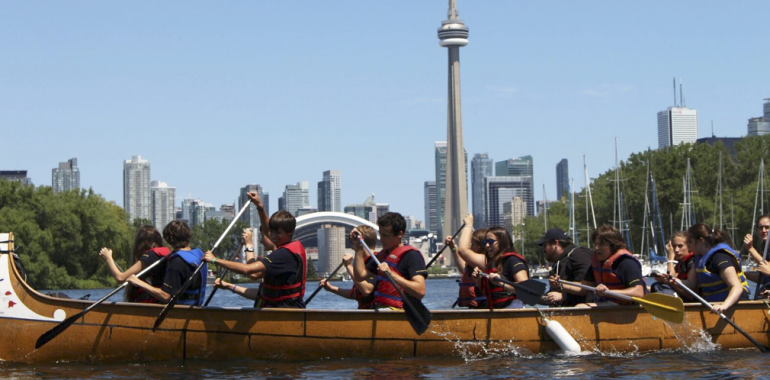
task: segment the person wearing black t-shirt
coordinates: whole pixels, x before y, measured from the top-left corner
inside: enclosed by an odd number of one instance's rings
[[[161,287],[151,285],[133,275],[127,280],[133,285],[139,287],[163,303],[168,303],[172,297],[178,294],[178,303],[184,305],[201,305],[205,295],[205,275],[208,269],[204,266],[200,273],[183,293],[179,294],[184,283],[189,279],[201,261],[204,253],[199,249],[190,247],[192,236],[189,228],[185,222],[177,220],[171,222],[164,228],[163,235],[164,239],[175,250],[167,264]]]
[[[711,310],[715,313],[723,313],[740,300],[748,300],[749,294],[749,287],[745,276],[742,270],[741,261],[737,254],[729,244],[729,238],[722,230],[712,230],[709,226],[699,222],[687,230],[687,246],[694,255],[695,265],[691,268],[686,280],[680,280],[685,286],[698,292],[703,298],[715,307]],[[672,283],[671,275],[661,276],[663,283]],[[674,284],[675,289],[679,286]]]
[[[354,260],[354,281],[360,282],[365,281],[376,276],[377,282],[375,291],[374,308],[381,308],[404,309],[403,302],[395,286],[398,286],[407,296],[421,300],[425,295],[425,280],[428,275],[425,262],[421,252],[410,246],[405,246],[402,240],[406,227],[406,221],[400,213],[389,212],[377,219],[382,249],[377,255],[382,264],[378,265],[375,260],[364,261],[369,254],[362,248],[357,250]],[[350,234],[350,238],[358,240],[360,233],[357,229],[353,229]],[[395,283],[391,283],[386,273],[390,273]]]
[[[258,307],[304,308],[304,294],[306,278],[307,258],[304,248],[299,241],[293,241],[293,233],[296,226],[296,220],[289,212],[282,210],[275,213],[267,221],[267,214],[257,192],[248,192],[248,197],[257,207],[263,231],[268,230],[269,238],[263,233],[263,245],[268,249],[275,247],[274,251],[260,259],[246,264],[216,258],[210,250],[205,253],[204,260],[236,273],[247,275],[254,279],[263,279],[263,285],[259,289],[242,287],[225,282],[220,279],[215,280],[215,286],[228,289],[237,294],[250,299],[259,299]]]
[[[591,269],[586,274],[581,284],[595,287],[596,302],[587,306],[601,306],[617,304],[628,304],[626,302],[612,298],[605,292],[610,291],[632,297],[641,297],[646,294],[647,288],[641,270],[641,263],[628,250],[621,234],[615,227],[604,225],[595,230],[592,236],[595,248],[592,258]],[[563,290],[574,295],[585,296],[589,291],[567,284],[562,284]],[[586,306],[584,303],[576,306]],[[555,281],[561,279],[556,276]]]
[[[572,294],[563,291],[559,282],[555,280],[556,276],[564,280],[576,282],[582,282],[591,268],[592,251],[587,248],[577,246],[571,242],[571,238],[557,227],[546,232],[542,239],[535,242],[542,247],[546,260],[553,264],[549,275],[550,290],[545,297],[550,306],[575,306],[586,301],[586,297]]]

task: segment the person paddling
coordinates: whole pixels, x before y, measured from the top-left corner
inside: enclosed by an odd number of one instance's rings
[[[379,229],[382,250],[376,254],[381,263],[379,267],[373,259],[365,263],[364,259],[368,254],[365,249],[357,249],[354,261],[354,281],[364,281],[375,276],[377,280],[375,291],[374,308],[404,309],[404,303],[395,287],[398,286],[406,295],[421,300],[426,295],[425,280],[428,276],[425,262],[421,252],[413,247],[404,245],[402,240],[406,227],[406,221],[400,213],[389,212],[378,218],[377,222]],[[353,229],[350,234],[350,239],[357,239],[361,232],[357,229]],[[389,272],[396,283],[391,283],[387,276],[378,274]]]
[[[694,266],[694,254],[688,248],[686,243],[687,233],[683,231],[679,231],[673,235],[672,239],[666,244],[667,256],[667,273],[681,280],[685,280],[688,278],[690,269]],[[661,275],[654,273],[657,282],[652,284],[650,288],[651,292],[656,293],[661,293],[673,295],[675,293],[681,298],[685,300],[694,300],[688,292],[673,289],[671,286],[660,281]]]
[[[328,279],[322,279],[319,283],[319,287],[345,298],[354,299],[358,302],[358,309],[368,309],[372,308],[374,300],[374,290],[376,283],[372,278],[365,281],[354,281],[354,286],[350,289],[342,289],[329,283]],[[366,225],[361,225],[356,227],[363,237],[366,244],[371,247],[375,246],[377,242],[376,232],[373,228]],[[343,257],[343,263],[346,270],[351,277],[354,278],[353,255],[345,254]],[[354,251],[364,250],[358,240],[350,238]],[[365,264],[371,257],[367,255],[365,259]]]
[[[770,229],[770,215],[762,215],[757,221],[756,226],[756,236],[759,238],[755,240],[752,234],[747,234],[744,238],[744,245],[741,249],[740,253],[740,257],[749,256],[757,265],[757,272],[746,273],[747,279],[753,281],[758,284],[754,295],[754,299],[765,299],[770,298],[770,265],[767,261],[765,255],[765,247]]]
[[[462,272],[458,298],[456,302],[457,306],[474,309],[479,307],[479,301],[485,301],[486,298],[478,287],[475,280],[472,275],[474,267],[465,262],[465,258],[474,255],[484,255],[484,247],[483,242],[486,237],[487,229],[478,229],[474,231],[472,226],[474,221],[473,215],[469,214],[463,219],[464,225],[460,237],[459,244],[455,244],[451,236],[447,236],[445,242],[453,252],[456,267]]]
[[[741,265],[741,259],[729,244],[729,237],[721,230],[712,230],[707,224],[699,223],[692,226],[687,232],[687,246],[695,255],[695,265],[690,269],[687,279],[681,281],[684,285],[700,294],[704,299],[712,304],[714,313],[723,313],[740,300],[749,300],[749,287]],[[672,284],[671,275],[661,276],[662,283]]]
[[[118,283],[124,283],[131,275],[135,275],[170,253],[170,251],[164,244],[162,236],[154,226],[149,225],[145,225],[138,230],[135,238],[133,254],[135,261],[133,265],[126,269],[126,271],[121,271],[115,263],[113,257],[113,252],[110,248],[105,247],[100,250],[99,254],[107,263],[111,274]],[[152,296],[141,287],[134,286],[129,284],[126,289],[124,296],[125,301],[129,302],[152,303],[159,303],[160,300]],[[151,270],[144,278],[145,282],[154,287],[159,287],[162,285],[166,267],[164,262]]]
[[[174,295],[178,294],[182,287],[200,263],[204,253],[200,249],[189,247],[193,236],[188,226],[184,221],[176,220],[169,223],[163,230],[163,236],[166,241],[174,250],[174,254],[167,264],[161,287],[154,286],[140,279],[133,274],[127,279],[133,286],[141,288],[162,303],[168,303]],[[205,298],[206,275],[207,269],[205,265],[186,291],[179,296],[178,304],[191,305],[202,305]]]
[[[505,228],[497,226],[487,230],[484,242],[485,254],[469,254],[464,257],[467,263],[475,268],[473,274],[479,288],[486,297],[485,301],[479,301],[479,307],[485,307],[490,309],[499,308],[519,308],[524,307],[524,303],[517,299],[516,290],[513,286],[495,280],[501,278],[514,283],[520,283],[529,280],[529,273],[527,263],[523,256],[515,251],[511,235]],[[483,272],[489,278],[480,276]]]
[[[582,282],[591,268],[592,252],[589,248],[579,247],[572,243],[571,238],[558,228],[554,228],[547,231],[541,239],[535,243],[541,246],[545,257],[552,265],[549,275],[550,290],[545,297],[550,306],[575,306],[586,301],[586,296],[577,295],[563,291],[561,284],[555,278],[560,278],[567,281]]]
[[[641,264],[638,259],[629,252],[621,234],[616,228],[608,225],[603,225],[594,231],[592,235],[594,242],[595,250],[592,257],[591,270],[587,272],[581,284],[596,287],[594,303],[580,304],[576,306],[594,306],[624,305],[632,303],[628,301],[605,297],[608,290],[631,297],[642,297],[648,293],[645,281],[642,275]],[[585,296],[589,291],[567,284],[562,284],[564,291],[574,295]],[[560,280],[557,275],[555,281]]]
[[[272,215],[269,221],[265,220],[266,212],[259,212],[261,224],[269,229],[269,242],[275,245],[276,249],[266,256],[258,260],[245,264],[216,258],[210,250],[205,253],[204,260],[236,273],[247,275],[254,279],[264,279],[261,289],[240,287],[220,280],[215,280],[215,286],[226,288],[237,294],[250,299],[255,299],[259,296],[261,300],[258,306],[271,308],[275,307],[290,308],[305,308],[304,297],[307,266],[307,256],[303,245],[297,240],[293,240],[293,233],[296,227],[296,219],[288,211],[280,210]],[[248,192],[248,196],[258,209],[263,209],[257,192]]]

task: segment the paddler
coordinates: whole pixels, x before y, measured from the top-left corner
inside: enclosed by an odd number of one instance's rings
[[[261,259],[245,264],[216,258],[210,250],[205,253],[204,260],[239,274],[247,275],[254,279],[264,279],[261,289],[242,287],[219,280],[214,282],[216,286],[227,289],[248,299],[256,299],[259,295],[260,301],[259,307],[304,308],[304,295],[306,278],[307,262],[305,250],[302,244],[298,241],[293,240],[293,235],[296,225],[296,220],[288,211],[282,210],[273,214],[268,221],[257,192],[250,192],[246,194],[257,207],[261,224],[269,230],[269,244],[265,244],[265,249],[270,244],[275,245],[276,249]]]
[[[163,230],[163,239],[171,246],[174,251],[170,259],[167,263],[162,285],[158,287],[149,284],[134,275],[129,276],[128,281],[134,286],[143,289],[146,293],[164,303],[168,303],[172,297],[178,294],[184,284],[191,276],[203,258],[204,253],[199,248],[191,248],[192,234],[187,224],[179,219],[169,223]],[[205,298],[205,291],[207,267],[205,264],[201,269],[200,276],[196,277],[186,291],[179,296],[177,303],[185,305],[202,305]]]
[[[363,281],[376,276],[377,282],[375,291],[374,308],[404,309],[403,302],[394,286],[401,288],[407,295],[421,300],[426,294],[425,281],[427,274],[426,264],[421,252],[413,247],[404,245],[402,240],[406,227],[406,222],[402,215],[398,213],[390,212],[377,219],[379,230],[382,249],[377,255],[381,263],[379,267],[374,260],[364,261],[366,256],[369,256],[365,249],[357,249],[354,261],[354,281]],[[350,239],[357,239],[361,232],[357,229],[353,229],[350,234]],[[390,272],[396,284],[390,282],[384,272]]]
[[[707,224],[699,223],[692,226],[687,232],[687,244],[690,251],[694,253],[695,265],[691,268],[687,279],[681,281],[687,287],[696,291],[707,301],[713,304],[713,313],[725,312],[740,300],[749,300],[749,287],[741,266],[741,259],[729,244],[729,238],[722,230],[712,230]],[[661,276],[662,283],[671,283],[671,275]]]
[[[511,235],[505,228],[497,226],[487,230],[484,242],[485,254],[468,253],[464,258],[467,264],[474,267],[473,275],[479,288],[487,299],[479,302],[479,307],[492,309],[497,308],[519,308],[524,307],[524,303],[517,299],[515,287],[495,280],[499,278],[503,278],[511,282],[518,283],[529,280],[529,273],[527,263],[523,256],[515,251]],[[488,277],[482,277],[480,273],[486,273]]]
[[[481,229],[473,230],[474,219],[472,214],[468,214],[463,220],[464,224],[458,244],[455,244],[451,236],[447,236],[445,242],[452,251],[456,267],[463,273],[459,285],[459,293],[456,305],[462,307],[466,307],[474,309],[479,307],[479,301],[485,301],[486,298],[478,287],[475,280],[472,276],[474,267],[465,262],[464,258],[473,254],[484,255],[484,246],[482,242],[485,240],[487,229]]]
[[[694,265],[694,254],[690,252],[687,246],[687,233],[683,231],[679,231],[674,234],[671,240],[667,242],[666,246],[667,254],[667,274],[684,281],[688,278],[690,270]],[[675,292],[681,298],[685,300],[693,300],[689,293],[682,291],[677,291],[667,284],[660,281],[661,275],[656,273],[652,273],[658,282],[653,283],[650,288],[651,292],[673,295]]]
[[[374,290],[376,283],[374,279],[368,279],[365,281],[354,281],[354,286],[350,289],[342,289],[333,285],[326,279],[321,279],[319,283],[319,287],[345,298],[354,299],[358,302],[358,309],[368,309],[372,308],[374,300]],[[371,247],[375,246],[377,242],[377,237],[376,232],[372,227],[365,225],[356,226],[357,231],[360,232],[366,244]],[[343,257],[343,264],[350,277],[354,278],[353,260],[354,256],[346,253]],[[349,237],[355,252],[363,249],[359,240]],[[372,259],[367,255],[365,258],[365,263]]]
[[[643,297],[648,291],[642,274],[641,265],[638,259],[629,252],[620,232],[615,227],[604,225],[593,232],[592,237],[594,244],[595,250],[592,256],[591,270],[587,272],[582,284],[591,286],[596,288],[594,302],[576,306],[606,306],[619,304],[624,305],[629,302],[611,298],[605,296],[607,290],[633,297]],[[562,284],[563,291],[574,295],[585,296],[589,291],[566,284]],[[554,280],[558,281],[560,277],[556,276]]]
[[[563,291],[561,284],[555,279],[560,278],[564,280],[575,282],[582,282],[591,268],[592,256],[592,249],[581,247],[574,245],[571,239],[562,229],[554,228],[547,231],[541,239],[535,243],[541,246],[546,260],[552,264],[549,276],[550,290],[545,297],[549,305],[569,307],[586,302],[586,296],[576,295]]]

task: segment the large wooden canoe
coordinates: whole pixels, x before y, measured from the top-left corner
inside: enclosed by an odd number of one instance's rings
[[[156,333],[150,330],[163,306],[114,302],[100,305],[39,350],[33,348],[38,337],[65,318],[77,314],[93,302],[54,298],[36,292],[19,277],[10,254],[13,248],[12,234],[0,234],[0,249],[4,252],[0,257],[0,360],[27,363],[65,361],[139,361],[198,358],[221,359],[249,357],[258,359],[303,360],[358,357],[377,358],[399,358],[421,356],[466,356],[489,351],[546,353],[559,349],[546,333],[540,313],[533,309],[503,310],[492,312],[477,310],[434,310],[431,327],[423,335],[416,335],[400,311],[267,309],[176,306]],[[557,308],[544,310],[550,319],[560,322],[577,340],[583,349],[620,352],[660,350],[694,344],[693,339],[712,341],[724,348],[748,348],[753,346],[729,325],[698,304],[686,304],[685,325],[674,325],[655,318],[637,306],[606,307],[601,309]],[[730,314],[737,324],[763,344],[768,344],[768,307],[762,302],[743,302]]]

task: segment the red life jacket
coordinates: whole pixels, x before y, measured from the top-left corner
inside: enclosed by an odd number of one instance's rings
[[[463,272],[459,285],[459,296],[457,300],[457,306],[464,307],[474,308],[478,307],[478,301],[486,300],[486,297],[482,296],[477,296],[475,281],[472,276],[473,268],[466,265]]]
[[[491,281],[487,278],[482,278],[482,284],[481,288],[486,295],[488,305],[490,309],[497,307],[498,308],[503,308],[509,305],[514,300],[517,298],[515,294],[510,294],[505,290],[503,286]],[[502,259],[504,263],[507,257],[514,256],[527,263],[524,257],[515,251],[513,252],[508,252],[503,254]],[[488,274],[497,272],[497,268],[493,268],[483,271]]]
[[[264,278],[261,297],[265,301],[271,303],[278,303],[283,301],[296,299],[301,300],[304,298],[307,264],[306,252],[302,244],[297,240],[278,247],[278,249],[285,248],[294,255],[298,263],[298,270],[295,278],[287,283],[277,283],[275,277],[272,276]]]
[[[595,281],[599,284],[604,284],[608,289],[612,290],[625,289],[626,287],[613,271],[612,267],[614,263],[623,256],[627,256],[634,260],[641,268],[641,264],[637,258],[626,249],[620,249],[601,264],[594,253],[592,259],[592,269]],[[597,301],[611,301],[621,305],[625,305],[632,304],[632,302],[607,297],[609,298],[601,298]],[[647,288],[645,283],[642,284],[645,290],[645,295],[647,292]]]
[[[133,286],[132,285],[127,294],[126,300],[129,302],[148,303],[160,303],[160,300],[152,296],[142,288]],[[163,283],[163,278],[165,274],[165,264],[160,264],[153,269],[143,280],[153,287],[161,287]],[[166,247],[156,247],[144,252],[147,254],[153,254],[157,256],[156,260],[166,256],[172,252]]]
[[[374,290],[365,296],[361,294],[355,284],[351,290],[351,296],[357,300],[358,304],[358,309],[371,309],[374,304],[375,294]],[[364,266],[371,258],[371,256],[366,256],[364,259]],[[383,258],[381,254],[382,252],[375,253],[381,261]],[[376,290],[376,281],[374,284]]]
[[[691,253],[682,259],[675,265],[676,277],[681,280],[686,280],[688,277],[689,268],[692,263],[692,259],[695,254]]]
[[[375,296],[374,301],[375,305],[382,305],[402,309],[404,308],[403,301],[395,287],[395,284],[391,283],[387,276],[379,276],[378,274],[375,290]],[[385,260],[380,262],[385,262],[390,266],[390,270],[403,277],[405,277],[397,269],[398,264],[405,253],[416,249],[411,246],[405,245],[397,248],[391,252],[383,251],[387,253]],[[382,254],[381,251],[378,255]]]

